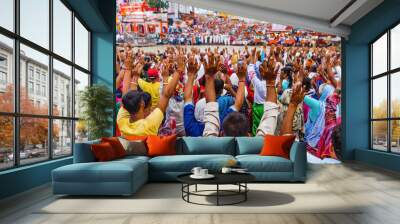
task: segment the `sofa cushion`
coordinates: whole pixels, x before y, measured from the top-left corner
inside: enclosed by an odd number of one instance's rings
[[[112,147],[114,151],[117,158],[122,158],[126,156],[127,154],[123,146],[119,140],[118,137],[104,137],[100,140],[103,142],[106,142],[110,144]]]
[[[113,162],[117,162],[129,164],[134,164],[138,163],[135,161],[140,161],[146,163],[147,163],[150,158],[146,156],[137,156],[133,155],[131,156],[127,156],[123,158],[111,161]]]
[[[126,152],[126,154],[127,156],[132,155],[138,155],[143,156],[147,155],[147,150],[145,141],[139,140],[128,140],[121,137],[118,138],[123,147]]]
[[[234,155],[235,151],[235,142],[233,137],[183,137],[182,139],[181,154],[189,155],[210,154],[217,154]]]
[[[98,144],[102,141],[98,140],[94,140],[94,141],[83,142],[79,143],[75,143],[74,147],[73,158],[73,162],[76,163],[95,162],[96,160],[92,151],[91,150],[91,145],[94,144]]]
[[[52,172],[53,176],[53,181],[62,182],[131,182],[133,177],[134,173],[139,172],[147,172],[147,164],[145,161],[138,159],[123,159],[114,161],[104,162],[80,163],[72,164],[57,168]]]
[[[236,137],[237,146],[236,151],[236,155],[254,154],[258,154],[260,153],[264,143],[264,138],[262,137]]]
[[[146,141],[148,149],[148,156],[153,157],[157,156],[170,155],[175,155],[176,153],[176,143],[177,135],[173,135],[169,136],[148,136]]]
[[[295,140],[296,136],[294,135],[287,135],[279,136],[269,135],[265,135],[264,140],[264,144],[262,149],[260,153],[260,155],[265,156],[278,156],[283,157],[289,159],[290,150],[292,145]]]
[[[236,159],[230,155],[220,155],[210,154],[208,155],[185,155],[163,156],[155,157],[149,160],[149,170],[152,172],[158,171],[169,172],[173,171],[174,172],[191,172],[192,167],[202,167],[208,169],[213,172],[219,171],[227,162],[229,160]]]
[[[289,160],[282,157],[272,156],[249,155],[239,155],[235,157],[238,161],[241,168],[247,168],[249,172],[292,172],[293,170],[293,163]]]
[[[109,161],[119,158],[117,155],[115,150],[112,145],[108,142],[104,142],[97,144],[93,144],[91,145],[91,149],[96,159],[96,161],[102,162]]]

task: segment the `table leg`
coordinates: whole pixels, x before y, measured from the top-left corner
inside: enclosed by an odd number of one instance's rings
[[[217,184],[217,206],[219,206],[219,184]]]
[[[195,184],[195,192],[197,192],[198,191],[197,184]]]
[[[248,190],[247,187],[247,183],[245,183],[245,201],[247,201],[247,194]]]
[[[188,190],[187,197],[187,201],[190,202],[189,198],[190,192],[190,184],[188,184],[187,187],[187,192]]]

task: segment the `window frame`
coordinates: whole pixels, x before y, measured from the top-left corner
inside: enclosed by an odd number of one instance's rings
[[[369,48],[369,105],[369,140],[370,150],[384,152],[394,154],[400,154],[400,152],[396,152],[392,151],[392,144],[391,127],[393,121],[400,121],[400,117],[392,117],[392,105],[391,93],[392,89],[391,80],[393,76],[400,72],[400,66],[396,68],[391,69],[391,33],[392,29],[399,25],[400,25],[400,21],[397,21],[385,30],[368,44]],[[386,77],[387,95],[387,103],[386,107],[387,113],[385,118],[373,118],[373,81],[382,77]],[[373,44],[386,34],[387,36],[387,64],[387,68],[385,72],[378,74],[374,76],[373,71]],[[381,150],[374,148],[374,143],[373,122],[377,121],[387,121],[387,127],[386,150]]]
[[[65,0],[59,0],[67,9],[71,11],[71,16],[70,20],[72,29],[70,34],[71,36],[71,58],[68,59],[54,52],[53,37],[53,24],[54,18],[53,9],[53,0],[49,0],[49,45],[48,49],[20,35],[20,0],[14,0],[13,3],[14,16],[13,21],[14,30],[12,31],[0,26],[0,35],[7,37],[12,39],[14,47],[12,57],[13,64],[11,69],[14,81],[14,87],[13,112],[0,112],[0,116],[5,117],[10,116],[13,120],[13,166],[0,168],[0,172],[21,167],[45,162],[50,160],[68,157],[73,155],[75,139],[75,124],[80,118],[74,116],[74,107],[72,107],[70,116],[59,116],[53,115],[53,77],[54,73],[53,66],[53,59],[72,67],[71,68],[71,79],[70,83],[71,101],[72,106],[75,102],[75,90],[74,86],[75,78],[75,68],[89,76],[89,81],[88,86],[92,86],[91,59],[91,43],[92,31],[78,14],[72,8]],[[20,74],[20,45],[22,44],[48,56],[48,84],[45,88],[48,93],[45,93],[48,98],[48,113],[45,115],[21,113],[20,108],[20,91],[21,87]],[[48,125],[47,148],[48,154],[47,158],[43,158],[43,160],[36,162],[21,164],[20,153],[20,119],[25,117],[28,118],[43,118],[47,119]],[[70,121],[72,130],[71,137],[71,153],[67,155],[57,156],[52,155],[54,151],[53,140],[53,121],[62,120]],[[75,63],[75,27],[74,22],[75,18],[81,23],[88,32],[89,37],[88,44],[88,70]],[[27,81],[30,80],[29,73],[26,74]],[[34,69],[34,80],[36,79]],[[40,78],[39,83],[42,83]]]

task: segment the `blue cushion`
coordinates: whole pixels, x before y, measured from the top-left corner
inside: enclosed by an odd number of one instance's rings
[[[264,138],[262,137],[236,137],[237,146],[236,151],[236,155],[254,154],[258,154],[260,153],[264,143]]]
[[[242,168],[246,168],[251,172],[292,172],[293,170],[293,163],[289,160],[282,157],[272,156],[249,155],[239,155],[235,157],[238,160],[239,164]]]
[[[147,161],[151,158],[146,156],[145,156],[129,155],[131,156],[126,156],[126,157],[115,160],[114,160],[111,162],[124,161],[129,162],[133,160],[133,161],[137,160],[145,162],[149,162]]]
[[[79,163],[67,165],[53,170],[53,181],[80,182],[127,182],[131,181],[133,172],[143,172],[144,168],[143,167],[148,165],[144,161],[131,159],[132,160],[120,160],[104,162]]]
[[[56,169],[52,171],[53,182],[52,180],[54,194],[82,195],[130,195],[134,193],[144,184],[148,181],[148,165],[145,158],[126,158],[118,160],[105,162],[77,163],[65,166]]]
[[[181,152],[178,152],[178,154],[192,155],[207,154],[219,154],[234,155],[235,151],[235,142],[233,137],[182,137],[182,145]]]
[[[190,172],[193,167],[202,167],[208,169],[213,172],[219,171],[222,167],[226,165],[228,160],[235,160],[234,156],[228,155],[217,155],[185,155],[163,156],[155,157],[149,160],[149,170],[152,172],[156,171],[169,172],[173,171],[174,172]]]
[[[110,181],[114,182],[117,181],[122,182],[126,182],[130,181],[133,169],[132,166],[121,163],[101,162],[95,162],[91,163],[80,163],[68,165],[57,169],[53,170],[53,181],[80,182],[105,182]]]

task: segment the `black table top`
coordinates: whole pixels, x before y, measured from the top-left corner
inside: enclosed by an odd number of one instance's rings
[[[177,180],[183,183],[190,184],[227,184],[246,183],[251,182],[255,180],[254,176],[248,173],[229,173],[225,174],[219,173],[212,173],[215,177],[211,179],[194,179],[189,176],[193,173],[190,173],[186,174],[178,175]]]

